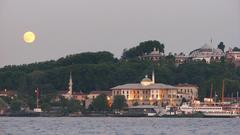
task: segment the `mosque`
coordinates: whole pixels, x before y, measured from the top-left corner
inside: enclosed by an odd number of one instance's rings
[[[221,49],[217,48],[213,48],[212,41],[212,39],[210,43],[208,43],[204,44],[201,48],[194,50],[191,52],[190,51],[189,57],[194,61],[200,61],[204,60],[207,62],[205,63],[210,63],[212,61],[220,61],[221,57],[225,55],[223,51]]]

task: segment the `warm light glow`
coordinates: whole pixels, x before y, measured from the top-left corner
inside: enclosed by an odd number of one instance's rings
[[[35,41],[36,37],[34,33],[29,31],[27,32],[25,32],[23,38],[26,43],[33,43]]]
[[[152,100],[151,96],[149,99],[150,100]]]
[[[141,100],[143,100],[142,96],[140,99]]]
[[[110,97],[107,97],[107,100],[110,100]]]

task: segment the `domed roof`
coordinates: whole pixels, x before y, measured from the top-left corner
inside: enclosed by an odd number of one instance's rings
[[[143,78],[141,82],[152,82],[151,78],[150,80],[146,75],[145,78]]]
[[[146,74],[145,78],[142,79],[141,84],[145,86],[147,86],[153,83],[151,79],[150,80]]]
[[[212,49],[212,45],[211,44],[207,44],[207,43],[203,45],[200,49]]]

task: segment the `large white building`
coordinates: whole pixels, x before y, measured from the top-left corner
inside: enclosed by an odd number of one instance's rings
[[[121,85],[115,87],[111,89],[112,91],[112,96],[114,99],[114,96],[119,95],[124,95],[126,99],[129,106],[132,106],[133,104],[146,105],[165,105],[170,104],[175,105],[175,101],[177,96],[177,88],[173,86],[161,83],[155,83],[155,76],[153,71],[152,75],[152,79],[149,79],[148,76],[145,76],[140,83],[133,83]]]
[[[210,63],[212,61],[220,61],[221,57],[224,56],[224,52],[221,49],[217,48],[213,48],[212,41],[209,43],[207,43],[202,46],[202,47],[191,52],[190,52],[189,56],[192,60],[196,61],[200,61],[204,60],[207,62],[205,63]]]
[[[226,60],[229,62],[233,63],[237,66],[240,66],[240,51],[233,51],[232,47],[231,49],[230,47],[229,49],[226,53]]]

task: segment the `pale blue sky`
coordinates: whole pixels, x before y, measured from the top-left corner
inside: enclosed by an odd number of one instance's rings
[[[194,49],[198,48],[213,38],[213,43],[218,44],[221,40],[225,43],[227,47],[240,46],[240,0],[0,0],[0,67],[11,64],[21,64],[54,59],[71,54],[89,51],[98,51],[105,50],[114,53],[116,57],[120,56],[124,48],[129,48],[138,45],[139,42],[147,40],[158,40],[165,44],[166,52],[183,52],[187,53]],[[22,41],[23,32],[31,30],[37,34],[37,40],[32,45],[28,45]]]

